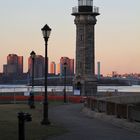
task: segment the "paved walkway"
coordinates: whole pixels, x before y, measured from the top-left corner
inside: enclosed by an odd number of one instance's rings
[[[91,118],[86,116],[81,110],[83,106],[82,104],[65,104],[67,105],[63,105],[52,108],[49,112],[50,112],[50,115],[51,121],[59,123],[65,127],[67,130],[68,128],[68,133],[66,133],[62,135],[49,138],[49,140],[140,140],[140,134],[138,133],[133,132],[126,129],[123,129],[113,125],[110,123],[103,121],[100,120],[96,118]]]

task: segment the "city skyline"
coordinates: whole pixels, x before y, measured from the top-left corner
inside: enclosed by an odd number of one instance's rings
[[[28,56],[28,59],[24,61],[27,61],[28,65],[27,69],[29,69],[25,72],[23,72],[24,67],[23,62],[24,59],[23,56],[18,56],[18,54],[8,54],[7,57],[7,61],[4,65],[3,63],[3,70],[1,74],[8,75],[12,74],[13,76],[14,74],[17,75],[17,74],[22,75],[24,73],[29,73],[30,77],[32,74],[32,60],[31,56]],[[60,58],[59,57],[59,62],[57,63],[54,61],[52,61],[48,60],[48,73],[50,74],[54,74],[54,75],[58,74],[62,75],[63,71],[64,63],[65,61],[67,65],[67,74],[70,75],[74,75],[74,59],[69,58],[65,56],[64,56]],[[44,67],[45,61],[44,63],[45,58],[41,55],[40,54],[36,54],[34,59],[34,66],[35,68],[34,73],[35,77],[42,77],[42,76],[44,73]]]
[[[25,64],[24,72],[28,71],[27,70],[27,63],[26,61],[31,51],[34,50],[38,54],[44,55],[44,41],[41,33],[41,29],[46,23],[52,28],[52,32],[48,44],[48,50],[49,60],[58,63],[61,56],[67,56],[71,58],[75,58],[75,49],[76,45],[75,40],[75,30],[74,19],[71,15],[73,6],[77,5],[77,0],[72,0],[66,1],[62,0],[58,2],[56,2],[49,0],[42,0],[38,1],[34,0],[20,0],[22,1],[16,0],[12,1],[8,0],[1,0],[0,10],[1,20],[0,27],[1,31],[0,36],[1,39],[0,44],[1,48],[0,63],[0,72],[3,72],[2,68],[4,63],[6,63],[6,58],[7,54],[14,53],[24,57],[24,66]],[[97,18],[96,35],[95,40],[96,44],[95,46],[96,54],[95,52],[96,60],[95,66],[97,70],[96,62],[99,61],[101,62],[101,73],[106,74],[116,71],[119,73],[140,73],[140,65],[139,61],[140,51],[140,42],[139,38],[140,34],[140,19],[138,16],[140,12],[139,6],[140,2],[139,0],[135,0],[135,2],[131,0],[124,1],[118,0],[119,1],[111,0],[106,1],[100,0],[94,0],[94,5],[99,6],[100,10],[101,16]]]
[[[4,64],[3,65],[3,70],[1,74],[6,74],[6,69],[4,68],[8,65],[14,64],[19,65],[19,69],[19,70],[21,74],[24,73],[32,73],[31,67],[32,63],[31,56],[30,57],[29,55],[27,60],[24,60],[23,56],[18,56],[20,55],[16,54],[12,53],[14,54],[8,54],[6,58],[7,62]],[[69,66],[68,69],[70,69],[71,73],[73,73],[72,75],[73,75],[75,70],[74,71],[75,63],[75,59],[67,57],[68,56],[64,56],[60,58],[59,57],[59,62],[57,63],[54,61],[52,61],[48,60],[48,73],[51,74],[57,74],[55,75],[62,73],[62,68],[63,70],[62,66],[66,61]],[[136,72],[128,73],[118,73],[118,71],[112,71],[106,75],[105,75],[102,73],[100,73],[100,69],[101,65],[99,61],[94,65],[97,65],[97,69],[95,74],[98,76],[99,73],[100,75],[101,76],[105,76],[110,77],[114,75],[120,76],[127,75],[140,75],[140,73],[134,73]],[[36,54],[35,59],[37,60],[35,60],[37,64],[35,64],[37,68],[37,69],[41,67],[36,65],[42,65],[42,64],[44,60],[44,56],[40,55],[41,54]],[[25,67],[23,63],[23,60],[27,62],[28,66],[27,67],[27,71],[25,72],[23,72],[24,67]],[[11,67],[12,68],[11,70],[9,66],[9,71],[13,73],[13,69],[14,71],[18,71],[15,68]],[[40,69],[42,70],[45,68],[41,69],[43,68]],[[17,67],[18,69],[18,66],[16,66]]]

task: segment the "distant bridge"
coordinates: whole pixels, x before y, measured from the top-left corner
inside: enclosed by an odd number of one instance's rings
[[[140,78],[129,78],[115,77],[103,77],[100,79],[102,82],[107,81],[112,81],[113,82],[114,81],[120,83],[120,84],[123,83],[127,85],[140,85]]]
[[[112,77],[101,77],[98,81],[98,85],[121,85],[119,86],[124,85],[140,85],[140,78],[128,78]],[[64,76],[48,76],[48,85],[64,85]],[[32,80],[31,82],[32,79],[30,78],[26,78],[28,79],[20,80],[13,80],[11,83],[11,81],[8,83],[13,84],[31,84]],[[44,79],[46,78],[42,77],[38,77],[40,78],[34,78],[35,84],[38,85],[44,85]],[[67,85],[73,85],[73,80],[74,76],[66,76],[66,79]]]

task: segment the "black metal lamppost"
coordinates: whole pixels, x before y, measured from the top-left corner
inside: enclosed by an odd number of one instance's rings
[[[66,100],[66,72],[67,64],[66,61],[63,65],[64,69],[64,103],[68,102]]]
[[[30,56],[32,60],[32,85],[31,83],[32,87],[30,94],[30,98],[29,102],[30,108],[34,109],[35,108],[34,101],[34,66],[36,53],[33,51],[30,53]]]
[[[42,31],[45,43],[45,84],[44,82],[45,86],[45,92],[44,96],[43,109],[43,119],[41,123],[44,125],[46,125],[50,124],[48,117],[48,100],[47,85],[48,71],[48,60],[47,49],[48,41],[51,31],[51,29],[47,24],[41,29]]]

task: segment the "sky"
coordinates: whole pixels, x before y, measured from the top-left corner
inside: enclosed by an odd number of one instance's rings
[[[72,7],[77,6],[78,0],[13,0],[0,0],[0,72],[3,72],[3,64],[6,64],[6,58],[8,54],[16,54],[24,57],[24,71],[27,72],[28,58],[33,49],[36,53],[44,56],[45,47],[41,29],[47,23],[52,29],[48,44],[48,53],[49,61],[54,61],[59,64],[60,57],[65,56],[71,58],[75,58],[76,36],[76,28],[74,22],[74,17],[71,15],[72,11]],[[95,54],[96,58],[95,62],[100,61],[101,63],[101,74],[108,74],[113,71],[117,71],[119,73],[140,73],[140,15],[140,0],[94,0],[94,5],[99,7],[101,15],[97,17],[97,21],[95,35]]]

